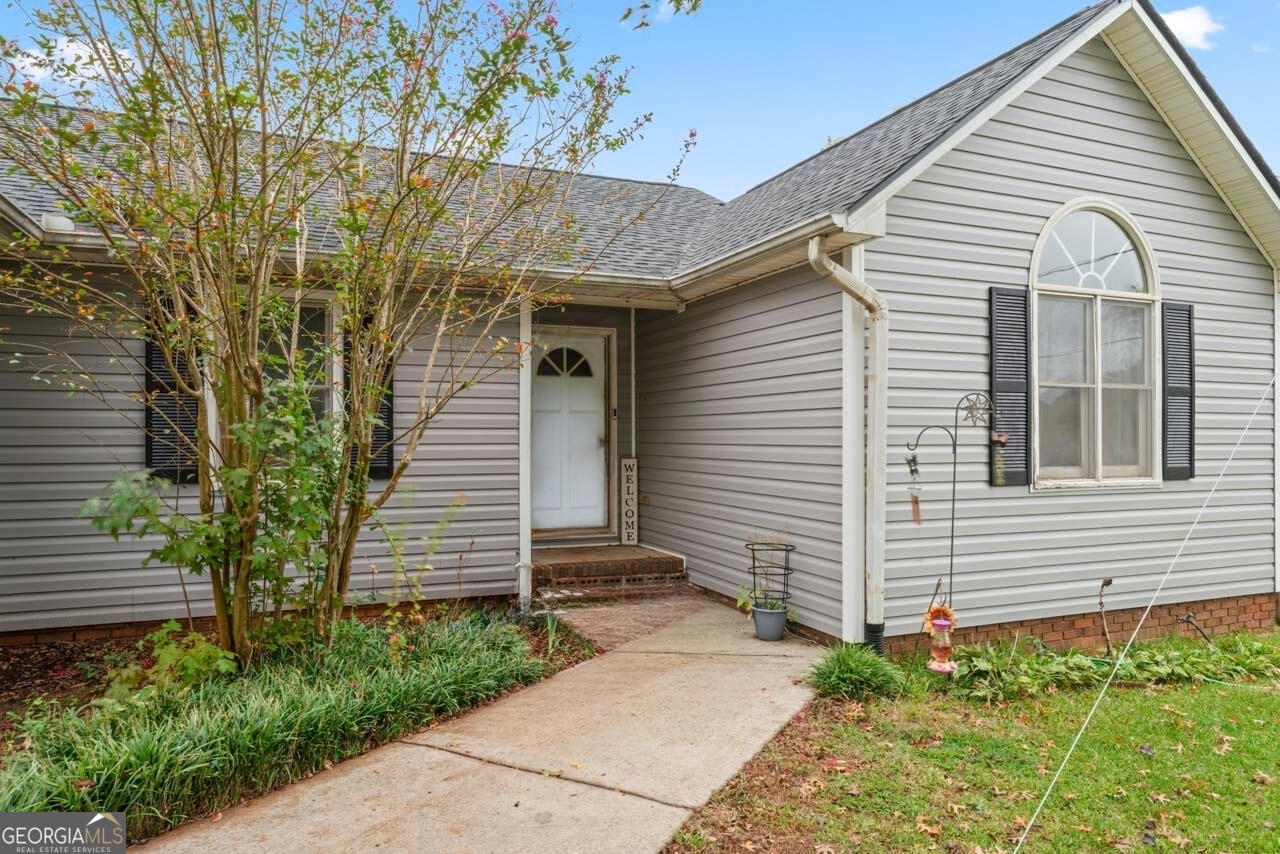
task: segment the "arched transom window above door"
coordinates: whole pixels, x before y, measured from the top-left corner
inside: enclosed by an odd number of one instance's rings
[[[561,347],[553,350],[546,354],[538,365],[537,374],[541,376],[552,376],[593,377],[593,372],[587,357],[573,348]]]

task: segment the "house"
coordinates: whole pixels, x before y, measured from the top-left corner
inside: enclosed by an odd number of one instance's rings
[[[425,596],[510,594],[537,547],[636,543],[683,558],[692,582],[730,596],[748,582],[745,540],[778,537],[795,545],[792,605],[801,624],[840,639],[896,642],[913,634],[940,578],[965,627],[1021,625],[1063,633],[1097,610],[1101,579],[1111,578],[1107,608],[1137,613],[1157,591],[1165,619],[1191,610],[1213,628],[1273,625],[1277,606],[1277,437],[1271,384],[1276,368],[1280,184],[1147,0],[1105,0],[725,204],[695,190],[585,176],[572,199],[585,223],[614,221],[637,205],[654,206],[572,289],[568,306],[521,314],[511,333],[537,345],[519,370],[501,372],[455,401],[429,434],[389,517],[409,531],[425,530],[461,491],[468,495],[424,588]],[[147,546],[98,536],[77,511],[121,469],[149,463],[139,428],[0,365],[0,633],[163,619],[183,612],[184,590],[176,571],[138,566]],[[926,425],[952,425],[958,400],[975,391],[995,400],[995,429],[959,422],[954,575],[948,569],[951,443],[932,432],[919,445],[923,523],[913,523],[905,449]],[[3,215],[34,234],[57,202],[8,178],[0,187]],[[7,320],[6,351],[63,334],[50,322],[21,316]],[[371,535],[352,588],[372,591],[386,546]],[[199,583],[186,588],[197,611],[210,612]],[[408,363],[394,399],[410,398]]]

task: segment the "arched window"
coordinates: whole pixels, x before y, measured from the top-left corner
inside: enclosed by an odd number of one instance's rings
[[[1140,230],[1121,209],[1102,201],[1072,204],[1052,218],[1038,242],[1032,266],[1036,481],[1099,486],[1108,482],[1157,480],[1161,438],[1159,410],[1158,315],[1158,283],[1155,263]]]
[[[536,373],[541,376],[553,376],[592,377],[593,373],[589,362],[585,356],[574,349],[561,347],[551,351],[541,360]]]

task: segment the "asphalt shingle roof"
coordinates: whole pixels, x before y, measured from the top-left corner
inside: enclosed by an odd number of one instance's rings
[[[1119,2],[1106,0],[1083,10],[983,66],[955,80],[757,186],[727,203],[682,256],[680,267],[685,270],[756,242],[789,227],[828,213],[851,210],[947,136],[950,132],[1020,79],[1063,44]]]
[[[1122,0],[1105,0],[1083,10],[1010,51],[725,203],[699,190],[681,186],[589,175],[575,177],[565,200],[565,211],[576,220],[578,246],[583,259],[595,259],[593,270],[598,273],[667,278],[734,251],[744,249],[782,230],[828,213],[851,210],[933,148],[951,132],[1047,58],[1052,52]],[[0,194],[38,223],[42,214],[63,211],[57,193],[48,185],[33,182],[25,175],[0,169]],[[321,223],[311,236],[313,248],[322,251],[335,247],[337,235]]]

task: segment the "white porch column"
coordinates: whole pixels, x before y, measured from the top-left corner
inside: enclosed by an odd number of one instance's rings
[[[533,358],[532,337],[532,308],[527,301],[521,305],[519,335],[521,350],[518,372],[519,381],[518,404],[518,557],[517,569],[519,603],[522,611],[527,613],[531,606],[532,538],[531,495],[531,451]]]

